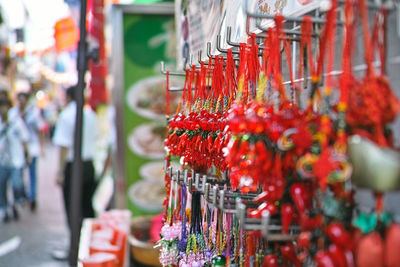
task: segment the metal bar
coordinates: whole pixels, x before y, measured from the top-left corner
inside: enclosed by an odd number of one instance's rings
[[[171,87],[170,86],[169,91],[183,91],[184,88],[182,87]]]
[[[228,53],[228,49],[223,49],[221,45],[221,36],[219,35],[217,35],[216,47],[219,52],[224,53]],[[259,46],[259,51],[258,56],[262,56],[263,54],[262,49],[264,49],[264,47]],[[232,50],[232,54],[235,55],[239,55],[240,53],[240,52],[236,50]],[[239,58],[234,58],[234,62],[239,61]],[[210,49],[211,51],[211,46]],[[224,59],[226,59],[225,57]]]
[[[71,216],[70,220],[71,231],[69,262],[71,266],[76,266],[78,257],[79,244],[82,219],[82,187],[83,183],[82,174],[83,167],[82,158],[82,140],[83,118],[84,95],[85,81],[85,76],[87,69],[87,44],[86,37],[87,33],[86,26],[86,14],[87,4],[86,0],[81,0],[80,19],[80,39],[78,45],[78,57],[77,61],[78,79],[77,85],[75,90],[76,110],[75,132],[74,141],[74,158],[72,168],[72,176],[70,196],[69,200],[71,204],[70,211]]]
[[[301,31],[297,31],[292,29],[282,29],[282,32],[289,35],[302,35]],[[267,31],[267,30],[272,27],[266,27],[262,26],[260,20],[257,20],[256,23],[256,27],[261,30],[263,31]],[[300,38],[293,37],[289,38],[290,37],[286,38],[289,40],[296,41],[300,41]],[[311,37],[315,38],[319,38],[320,37],[319,34],[315,33],[313,33],[312,32]],[[259,35],[257,36],[261,37],[265,38],[266,35],[262,34],[264,35]]]
[[[298,237],[298,235],[288,234],[269,234],[265,237],[268,241],[273,242],[277,242],[292,241],[296,240]]]
[[[252,34],[254,33],[250,32],[250,22],[249,24],[250,19],[251,18],[247,17],[246,22],[246,32],[249,37]],[[300,38],[296,38],[288,36],[283,37],[285,38],[280,37],[280,39],[282,39],[292,41],[300,42]],[[256,38],[266,39],[264,38],[268,35],[264,34],[258,34],[257,33]],[[261,46],[260,46],[259,48],[260,48],[261,50],[265,48]],[[258,28],[257,22],[256,25]],[[239,45],[241,44],[236,44]],[[261,28],[260,30],[262,30]]]
[[[275,17],[275,15],[265,14],[253,13],[248,10],[245,11],[248,17],[264,19],[274,19]],[[284,16],[283,16],[285,21],[302,22],[304,21],[303,17]],[[315,24],[325,24],[326,22],[326,20],[321,18],[315,17],[311,17],[311,22]],[[245,8],[247,9],[247,7]]]
[[[323,75],[324,77],[329,76],[337,76],[343,74],[343,71],[341,70],[335,70],[329,73],[324,73]],[[362,64],[354,67],[353,66],[353,71],[357,72],[359,71],[363,71],[367,69],[367,65],[366,64]],[[304,81],[304,76],[303,78],[295,79],[294,81],[295,83],[299,83]],[[373,63],[374,68],[375,67],[380,67],[381,63],[378,61],[377,61]],[[292,83],[290,82],[292,81],[286,81],[282,83],[285,85]],[[311,80],[311,77],[309,76],[305,79],[307,80]]]

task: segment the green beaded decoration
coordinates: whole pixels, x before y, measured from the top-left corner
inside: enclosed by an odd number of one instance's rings
[[[200,250],[201,251],[205,251],[205,241],[203,237],[204,236],[199,233],[197,233],[196,236],[198,246]]]
[[[186,255],[189,255],[191,248],[192,239],[192,235],[189,235],[188,238],[187,246],[186,251]]]
[[[213,257],[212,262],[213,266],[225,266],[226,262],[226,260],[225,256],[221,255],[217,255]]]

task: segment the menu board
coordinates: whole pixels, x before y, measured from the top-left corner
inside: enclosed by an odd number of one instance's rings
[[[159,73],[160,61],[165,61],[169,68],[175,68],[175,38],[173,9],[171,4],[171,14],[151,14],[152,6],[146,7],[147,13],[141,14],[134,8],[129,9],[137,13],[124,13],[122,20],[123,38],[123,70],[123,82],[122,107],[124,150],[123,160],[124,160],[125,191],[127,195],[127,203],[134,216],[159,213],[163,209],[162,204],[165,197],[163,164],[165,155],[164,142],[166,131],[165,107],[166,87],[165,76]],[[171,110],[178,105],[179,99],[178,95],[171,93]],[[183,86],[183,81],[171,78],[170,86]]]

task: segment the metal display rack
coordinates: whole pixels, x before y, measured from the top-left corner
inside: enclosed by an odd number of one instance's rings
[[[233,214],[238,217],[239,223],[243,230],[260,231],[265,239],[272,242],[282,242],[295,240],[298,236],[301,228],[297,225],[291,225],[288,234],[281,233],[282,227],[277,220],[273,219],[268,211],[263,212],[261,218],[252,218],[248,216],[247,210],[251,208],[257,208],[259,204],[253,200],[258,195],[257,192],[243,194],[243,193],[232,191],[227,180],[228,175],[227,171],[223,173],[222,179],[188,170],[175,170],[171,167],[167,167],[167,161],[164,170],[173,183],[183,184],[187,187],[187,191],[191,193],[194,191],[200,192],[203,196],[207,204],[227,214]],[[216,49],[225,60],[228,52],[232,53],[235,60],[238,60],[239,49],[240,43],[233,42],[231,38],[232,27],[227,27],[226,45],[231,48],[227,49],[222,47],[221,35],[217,35]],[[303,21],[303,17],[288,17],[284,17],[285,25],[292,24],[292,27],[283,30],[288,40],[294,42],[298,42],[301,35],[300,28],[298,23]],[[247,32],[250,36],[249,27],[249,23],[251,19],[257,19],[256,28],[262,32],[268,30],[262,25],[261,20],[266,19],[274,19],[274,15],[268,15],[250,11],[248,8],[248,1],[245,2],[246,16],[247,14],[246,25]],[[390,0],[383,3],[369,2],[367,8],[374,9],[379,9],[383,8],[389,11],[400,10],[397,4]],[[316,14],[320,15],[311,18],[312,22],[317,25],[312,34],[312,38],[317,39],[321,36],[317,26],[325,23],[324,12],[316,10]],[[176,71],[166,71],[164,62],[161,62],[161,73],[176,76],[185,76],[186,72]],[[343,70],[336,70],[329,73],[323,73],[322,76],[335,76],[343,74]],[[297,83],[311,80],[306,71],[304,77],[297,78],[293,82]],[[367,68],[366,64],[353,66],[353,71],[363,71]],[[206,53],[209,59],[215,56],[211,54],[211,43],[208,41]],[[293,66],[296,66],[296,48],[294,48],[292,55]],[[259,56],[262,56],[263,52],[262,41],[258,41],[259,45]],[[257,40],[263,40],[266,35],[262,33],[255,36]],[[202,58],[201,51],[198,52],[198,64],[202,63]],[[183,90],[183,88],[170,88],[170,91],[178,91]],[[337,24],[344,25],[340,15]],[[374,62],[373,67],[379,67],[381,62]],[[290,81],[284,81],[284,85],[292,83]],[[339,1],[339,6],[344,4],[345,1]],[[398,27],[400,30],[400,19],[398,19],[399,23]],[[197,69],[201,66],[194,64]],[[400,18],[399,11],[396,15]],[[340,6],[337,12],[341,12]],[[205,65],[209,62],[203,62]]]
[[[261,218],[250,218],[247,214],[247,209],[252,208],[257,208],[258,204],[253,199],[258,195],[257,192],[248,193],[244,194],[239,192],[235,192],[231,190],[227,178],[227,172],[224,172],[222,179],[216,177],[187,170],[174,170],[171,166],[167,168],[165,173],[170,177],[172,182],[186,186],[188,192],[193,193],[194,190],[201,193],[208,205],[221,211],[227,214],[234,214],[238,219],[239,223],[243,230],[256,231],[261,231],[265,239],[271,242],[282,242],[295,240],[298,236],[300,228],[296,225],[292,225],[289,229],[289,234],[281,234],[282,227],[277,220],[272,219],[268,211],[263,211]],[[167,161],[164,165],[167,166]]]

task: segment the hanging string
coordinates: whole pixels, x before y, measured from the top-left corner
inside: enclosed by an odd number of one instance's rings
[[[197,66],[193,65],[190,72],[190,77],[187,92],[187,100],[189,107],[189,113],[191,112],[192,102],[192,90],[194,78],[195,73],[196,69],[196,67]]]
[[[251,94],[252,98],[254,98],[256,93],[257,83],[259,78],[260,66],[260,62],[258,58],[258,46],[256,43],[256,37],[255,33],[253,33],[250,38],[249,44],[250,46],[250,50],[248,54],[248,71]]]
[[[296,98],[296,86],[294,80],[294,75],[292,67],[291,69],[292,63],[291,50],[290,52],[291,47],[289,42],[288,40],[284,40],[283,42],[284,46],[284,50],[286,55],[286,58],[288,66],[289,71],[290,83],[292,95],[292,103],[295,104]]]
[[[363,32],[363,36],[365,48],[365,60],[367,65],[367,69],[366,72],[368,76],[373,76],[374,74],[374,69],[372,65],[373,57],[371,43],[371,41],[369,33],[368,18],[368,14],[366,5],[365,0],[358,0],[360,8]]]
[[[328,49],[327,58],[327,64],[326,71],[328,74],[326,81],[325,92],[326,96],[332,95],[331,94],[333,86],[333,75],[330,75],[334,68],[335,50],[335,43],[336,25],[335,20],[336,22],[336,16],[337,0],[331,0],[331,8],[328,12],[327,17],[327,23],[326,27],[327,35],[326,40]],[[318,65],[318,68],[320,68],[320,73],[322,73],[322,66]],[[322,62],[318,63],[322,65]],[[322,58],[322,56],[319,57]]]
[[[270,44],[269,40],[269,36],[270,28],[268,28],[266,32],[266,35],[264,39],[264,46],[261,64],[260,66],[260,70],[258,86],[256,96],[256,100],[260,102],[262,101],[265,94],[265,92],[267,85],[267,81],[268,77],[267,72],[267,66],[269,63],[270,49],[269,44]]]
[[[304,16],[303,18],[303,22],[301,25],[301,31],[302,37],[301,35],[302,40],[301,44],[302,59],[304,58],[304,54],[305,50],[303,49],[306,49],[308,58],[307,62],[309,66],[312,78],[312,82],[317,82],[318,78],[316,75],[316,71],[314,63],[312,47],[312,41],[311,37],[312,33],[312,18],[309,16]],[[301,70],[301,75],[303,74]]]
[[[284,18],[282,15],[276,15],[275,18],[275,34],[272,34],[273,38],[273,47],[271,48],[274,58],[274,62],[273,60],[274,66],[273,71],[275,83],[275,87],[279,93],[281,103],[287,101],[287,98],[284,85],[283,84],[281,70],[281,55],[280,50],[281,42],[281,38],[284,37],[282,33],[283,24]]]
[[[182,224],[181,231],[180,240],[178,246],[181,252],[186,251],[188,239],[187,235],[186,222],[186,202],[187,198],[186,187],[184,183],[181,183],[181,201],[182,205],[181,212],[181,220]]]
[[[184,83],[182,96],[177,108],[176,113],[176,114],[180,113],[182,105],[185,107],[186,101],[186,95],[187,85],[189,77],[189,70],[186,70],[185,73],[185,81]]]
[[[246,103],[245,97],[246,98],[245,94],[247,91],[246,73],[247,55],[247,46],[245,43],[241,43],[239,47],[239,60],[238,81],[238,94],[237,101],[242,102]]]
[[[224,89],[225,89],[224,94],[228,99],[226,104],[227,104],[225,108],[227,110],[229,109],[232,101],[235,98],[236,94],[237,83],[236,76],[236,66],[233,58],[232,51],[231,49],[228,49],[227,57],[227,61],[226,65],[225,74],[226,79]]]
[[[169,78],[169,73],[167,70],[166,77],[166,119],[168,122],[170,115],[170,95]]]
[[[351,1],[346,1],[345,6],[345,28],[344,43],[342,55],[342,68],[343,72],[341,76],[340,85],[341,90],[338,108],[338,111],[344,113],[346,112],[349,95],[349,90],[355,81],[352,74],[352,59],[354,44],[354,29],[355,25],[353,5],[352,5]]]
[[[385,75],[386,71],[386,44],[387,38],[386,34],[387,20],[387,10],[383,8],[381,11],[376,14],[374,24],[373,32],[371,40],[372,42],[372,50],[377,49],[379,54],[380,59],[381,75]]]

